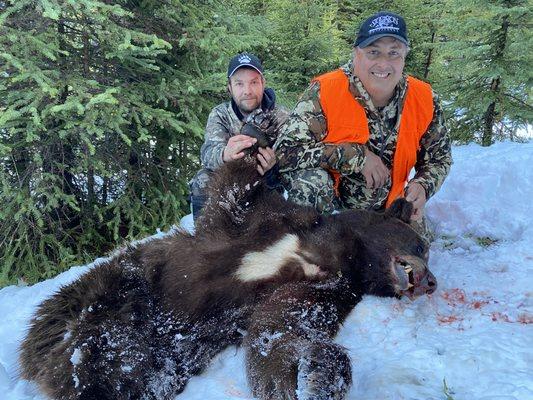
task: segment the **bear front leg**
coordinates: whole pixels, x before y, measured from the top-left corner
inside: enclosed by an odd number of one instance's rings
[[[253,395],[260,399],[277,400],[343,400],[351,383],[351,370],[349,358],[342,348],[328,340],[323,340],[316,342],[287,332],[283,333],[262,332],[259,336],[254,338],[250,337],[246,344],[246,364],[249,383],[252,389]]]
[[[250,319],[250,324],[245,342],[247,375],[254,395],[261,399],[336,400],[344,399],[352,380],[349,357],[341,347],[332,342],[340,325],[355,302],[348,289],[341,280],[334,280],[322,283],[301,282],[283,285],[257,307]]]
[[[257,159],[249,154],[240,159],[223,164],[219,169],[214,172],[210,180],[207,192],[208,199],[204,209],[196,224],[196,235],[207,232],[223,230],[227,232],[244,225],[247,214],[266,190],[264,180],[256,169]]]
[[[296,392],[298,400],[320,400],[324,399],[340,400],[344,399],[347,391],[352,382],[350,360],[345,351],[339,346],[331,342],[327,342],[309,343],[308,347],[303,351],[298,363],[297,386]]]

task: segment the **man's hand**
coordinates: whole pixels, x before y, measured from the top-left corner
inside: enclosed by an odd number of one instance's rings
[[[223,161],[226,162],[239,159],[245,156],[243,150],[250,147],[256,143],[257,139],[251,137],[246,135],[240,134],[233,136],[229,139],[227,144],[223,152]]]
[[[387,181],[390,175],[390,172],[384,164],[380,157],[376,155],[369,150],[365,146],[365,155],[366,159],[362,171],[362,173],[365,178],[366,182],[366,187],[375,189],[383,186]]]
[[[409,184],[405,190],[406,191],[406,195],[405,199],[413,204],[413,211],[411,219],[415,221],[419,221],[422,219],[424,212],[424,208],[427,200],[425,190],[422,185],[416,182],[414,182]]]
[[[274,150],[269,147],[261,148],[261,146],[258,150],[257,157],[258,162],[257,169],[262,176],[276,164],[276,156]]]

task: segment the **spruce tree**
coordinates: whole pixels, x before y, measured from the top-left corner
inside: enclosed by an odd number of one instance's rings
[[[448,5],[448,12],[444,14],[439,30],[442,44],[438,48],[439,62],[434,71],[441,92],[446,93],[453,138],[463,142],[475,140],[487,147],[496,139],[513,138],[517,129],[526,127],[532,120],[533,110],[529,97],[533,81],[531,66],[533,62],[531,24],[531,8],[529,0],[472,0],[467,2],[455,0],[449,0]]]
[[[264,56],[267,69],[271,70],[275,84],[282,100],[292,105],[307,86],[312,78],[331,69],[338,67],[345,58],[346,50],[336,22],[337,18],[338,6],[336,1],[319,1],[315,0],[296,2],[285,0],[274,0],[268,3],[265,16],[270,26],[268,33],[269,46],[266,50]]]
[[[224,95],[227,60],[235,52],[251,45],[254,31],[244,16],[233,16],[229,1],[184,1],[14,0],[0,2],[0,204],[0,285],[21,279],[29,281],[50,277],[73,263],[83,263],[113,247],[124,239],[129,240],[169,227],[187,210],[187,181],[197,167],[197,156],[207,113]]]

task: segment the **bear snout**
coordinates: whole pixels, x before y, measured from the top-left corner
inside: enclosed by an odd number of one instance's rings
[[[405,295],[412,300],[425,294],[431,294],[437,289],[437,281],[435,277],[428,268],[424,260],[418,257],[407,255],[408,256],[395,257],[393,263],[394,281],[396,282],[395,287],[396,291],[401,296]]]
[[[415,276],[413,285],[405,294],[412,300],[420,296],[432,294],[436,290],[437,286],[437,281],[434,275],[426,267],[422,274]]]

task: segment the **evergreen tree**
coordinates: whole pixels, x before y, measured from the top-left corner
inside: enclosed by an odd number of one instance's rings
[[[336,25],[338,6],[336,1],[327,1],[307,0],[294,2],[287,0],[272,0],[267,7],[265,17],[270,25],[268,34],[269,46],[265,51],[264,58],[267,69],[272,71],[273,81],[282,100],[292,105],[307,86],[312,78],[324,72],[337,67],[344,61],[346,49],[342,40],[341,34]]]
[[[0,2],[0,203],[0,285],[22,278],[27,281],[50,277],[73,263],[82,263],[113,247],[124,238],[128,240],[168,227],[176,221],[187,207],[187,182],[197,165],[198,146],[202,139],[206,114],[224,94],[226,61],[234,52],[250,45],[255,37],[253,26],[245,16],[233,16],[229,1],[181,1],[17,0]]]
[[[455,0],[449,0],[449,12],[445,14],[439,30],[443,41],[439,48],[439,61],[434,70],[440,91],[448,95],[448,108],[452,116],[449,120],[452,127],[452,134],[455,139],[464,142],[475,140],[487,146],[497,139],[513,137],[517,129],[526,127],[532,118],[533,108],[528,97],[531,90],[533,78],[531,67],[533,63],[531,24],[531,6],[529,0],[492,0],[488,1],[472,0],[467,2]]]
[[[437,40],[437,22],[445,9],[445,3],[440,0],[412,0],[408,2],[402,2],[400,7],[397,12],[405,17],[410,41],[410,53],[407,60],[406,69],[409,73],[423,80],[431,82],[432,77],[430,75],[432,66],[435,61],[436,53],[435,44]]]

